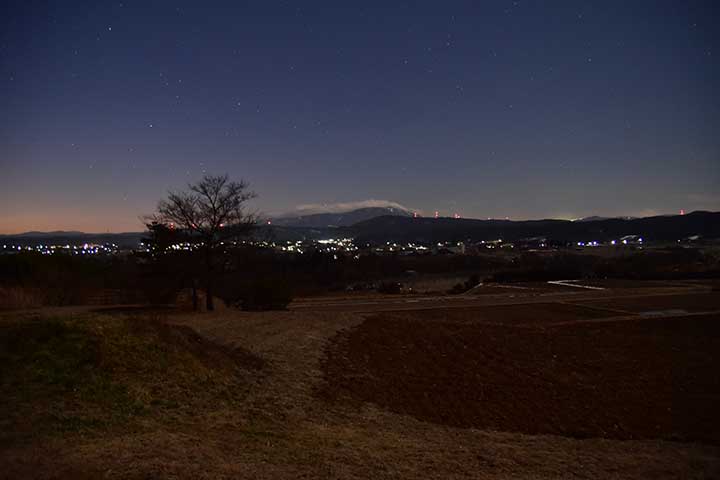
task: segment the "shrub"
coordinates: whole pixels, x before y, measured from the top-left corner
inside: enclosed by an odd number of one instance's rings
[[[452,294],[461,294],[467,292],[481,283],[479,275],[473,274],[463,283],[458,283],[451,288],[447,293]]]
[[[402,284],[395,282],[381,282],[376,290],[380,293],[387,294],[397,294],[401,293],[402,289]]]
[[[227,305],[252,311],[273,310],[285,310],[293,298],[292,289],[288,283],[282,280],[264,279],[254,279],[243,282],[225,282],[217,288],[219,296]]]
[[[144,281],[142,291],[144,299],[147,303],[156,305],[169,304],[175,303],[181,290],[180,286],[176,282],[168,281]]]
[[[41,289],[44,297],[43,302],[46,305],[57,306],[80,305],[85,304],[90,296],[92,289],[77,285],[66,285],[68,286],[48,287]]]
[[[43,306],[42,298],[34,292],[21,287],[0,287],[0,309],[9,309],[32,308]]]
[[[546,281],[552,280],[572,279],[592,277],[594,268],[598,261],[596,257],[585,255],[578,255],[562,253],[549,256],[541,256],[533,254],[522,254],[514,263],[514,267],[496,272],[492,275],[491,280],[500,283]]]

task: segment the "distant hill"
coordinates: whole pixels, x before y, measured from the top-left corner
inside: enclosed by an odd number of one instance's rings
[[[389,216],[410,217],[413,215],[406,210],[393,207],[368,207],[341,213],[320,213],[305,215],[288,215],[272,219],[272,226],[283,227],[320,228],[346,227],[381,216]]]
[[[253,234],[254,239],[279,242],[337,237],[354,237],[357,243],[414,242],[430,243],[452,241],[475,241],[499,239],[510,241],[539,237],[562,242],[589,241],[606,241],[628,235],[639,235],[650,241],[673,241],[697,235],[703,238],[720,238],[720,212],[694,212],[684,215],[669,215],[632,219],[616,218],[579,221],[557,220],[552,219],[524,221],[413,217],[409,212],[399,209],[377,208],[365,208],[345,213],[327,213],[280,219],[269,225],[259,225]],[[30,232],[12,235],[0,235],[0,242],[23,245],[101,243],[114,243],[123,248],[136,248],[146,233],[140,232],[114,233],[57,232]],[[392,209],[391,214],[377,215]]]
[[[651,241],[671,241],[697,235],[706,238],[720,238],[720,212],[704,212],[698,211],[686,215],[660,216],[632,219],[609,219],[578,222],[563,220],[547,220],[525,221],[459,219],[449,218],[412,218],[396,216],[384,216],[358,223],[347,229],[349,235],[355,237],[358,243],[413,242],[475,241],[497,239],[513,241],[525,238],[542,237],[559,241],[603,241],[627,235],[640,235]]]
[[[70,236],[87,235],[86,233],[78,231],[54,231],[46,232],[34,231],[24,232],[25,233],[6,235],[0,235],[0,238],[7,237],[15,237],[19,236],[27,238],[52,237],[65,236]]]
[[[18,234],[4,235],[0,235],[0,242],[6,242],[15,244],[32,246],[36,245],[47,244],[61,245],[65,244],[76,245],[84,243],[93,243],[100,244],[113,243],[123,248],[136,248],[141,240],[146,234],[142,232],[110,233],[88,233],[71,231],[38,232],[34,231]]]
[[[591,217],[585,217],[574,221],[580,222],[597,221],[616,219],[629,220],[631,220],[638,218],[636,217],[624,216],[614,217],[589,216]]]

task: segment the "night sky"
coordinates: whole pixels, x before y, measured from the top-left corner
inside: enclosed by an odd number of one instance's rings
[[[0,15],[0,233],[34,230],[140,231],[139,215],[150,213],[166,191],[211,173],[247,179],[259,196],[252,208],[274,215],[305,205],[388,200],[430,214],[521,219],[547,217],[570,218],[592,215],[647,215],[701,209],[720,210],[720,124],[718,23],[719,1],[528,1],[408,2],[138,1],[1,2]]]

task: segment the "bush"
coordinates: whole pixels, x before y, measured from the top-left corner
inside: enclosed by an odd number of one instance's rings
[[[228,306],[232,306],[246,310],[254,311],[271,310],[285,310],[293,298],[291,286],[285,281],[268,279],[255,279],[250,281],[240,282],[224,282],[218,289],[218,295]]]
[[[142,295],[145,302],[155,305],[171,304],[175,303],[181,290],[179,283],[163,279],[156,281],[151,281],[147,280],[143,282]]]
[[[453,286],[447,293],[452,294],[461,294],[467,292],[481,283],[479,275],[473,274],[463,283],[459,283]]]
[[[401,293],[402,289],[402,284],[395,282],[381,282],[376,290],[380,293],[387,294],[397,294]]]
[[[10,309],[33,308],[39,307],[43,305],[43,300],[39,295],[32,291],[21,287],[4,287],[0,286],[0,309]]]
[[[47,305],[57,306],[80,305],[85,304],[90,295],[91,290],[80,286],[69,285],[66,287],[49,287],[44,290],[44,303]]]
[[[522,254],[514,263],[514,267],[496,272],[492,275],[491,280],[498,283],[529,282],[585,278],[592,277],[595,266],[599,260],[594,256],[561,253],[549,256],[541,256],[533,254]]]

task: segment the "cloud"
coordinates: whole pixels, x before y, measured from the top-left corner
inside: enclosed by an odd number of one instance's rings
[[[363,208],[394,208],[412,212],[412,210],[396,202],[385,200],[368,199],[362,201],[319,204],[307,204],[299,205],[289,214],[296,215],[305,215],[321,213],[341,213]]]

